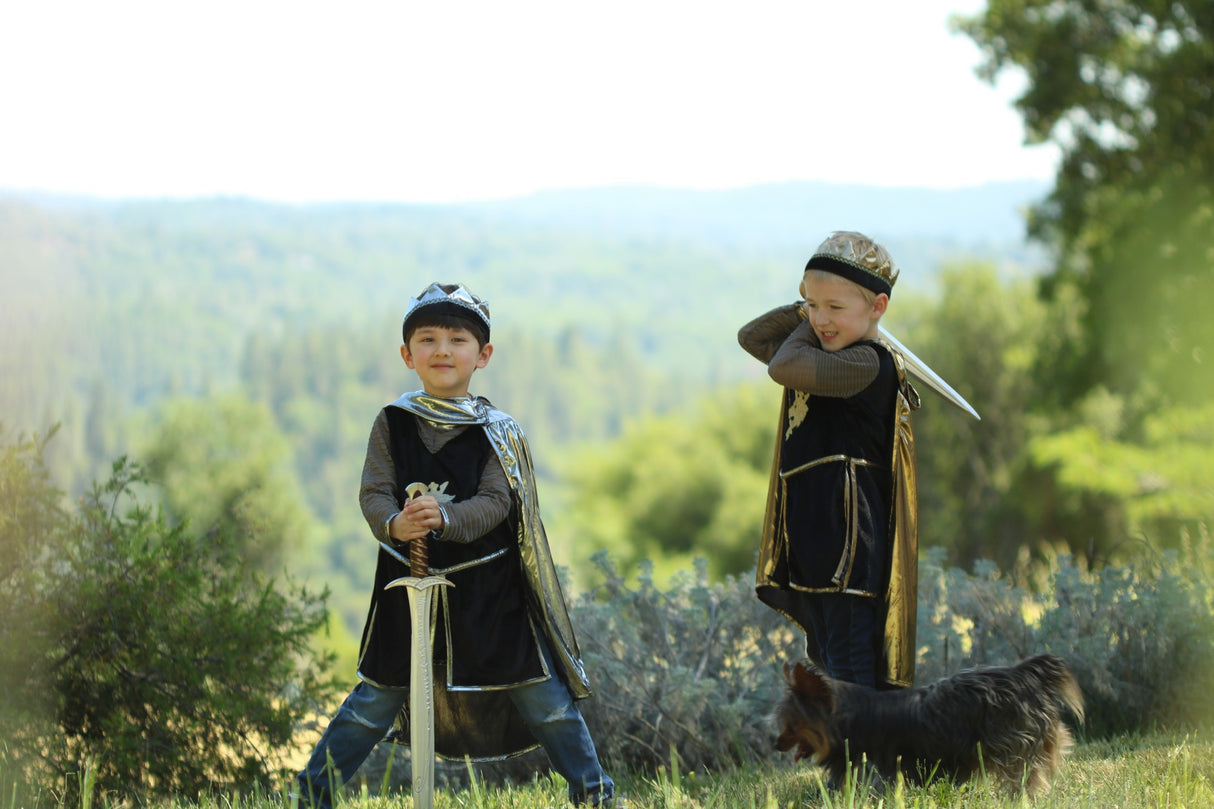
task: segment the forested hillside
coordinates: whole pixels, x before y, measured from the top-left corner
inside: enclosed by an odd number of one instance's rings
[[[399,360],[399,322],[408,298],[433,279],[461,280],[492,302],[496,353],[473,387],[519,417],[532,439],[554,551],[575,577],[588,576],[590,555],[606,549],[630,572],[649,559],[664,577],[705,556],[714,575],[747,569],[761,516],[777,391],[735,342],[740,323],[792,297],[807,254],[832,227],[864,227],[884,239],[904,270],[885,323],[976,405],[985,419],[974,423],[928,393],[917,415],[922,544],[945,547],[960,564],[987,557],[1011,566],[1025,551],[1065,546],[1095,562],[1140,545],[1167,546],[1203,531],[1210,514],[1209,410],[1120,388],[1097,388],[1073,405],[1058,402],[1076,376],[1060,361],[1083,335],[1084,301],[1063,287],[1048,301],[1037,294],[1039,260],[1010,227],[1029,188],[871,194],[874,226],[862,221],[857,189],[778,186],[729,192],[684,192],[637,188],[543,194],[520,200],[457,206],[351,205],[292,206],[242,200],[110,202],[9,196],[0,201],[0,324],[0,420],[8,433],[59,430],[46,454],[61,487],[76,496],[123,454],[148,466],[170,517],[229,527],[249,539],[249,563],[329,586],[346,629],[358,630],[372,563],[356,495],[367,432],[378,409],[416,381]]]
[[[536,412],[560,439],[586,427],[560,412],[599,406],[570,400],[587,387],[537,383],[536,374],[571,374],[580,381],[602,376],[612,401],[635,403],[603,418],[604,426],[677,397],[674,391],[743,378],[750,370],[732,339],[737,323],[791,295],[803,259],[825,232],[861,219],[856,199],[867,189],[773,186],[734,192],[680,192],[640,189],[568,192],[490,204],[455,206],[328,205],[292,206],[237,200],[130,202],[0,197],[0,271],[3,279],[0,413],[9,426],[28,430],[63,421],[65,433],[97,461],[123,446],[119,417],[151,406],[165,396],[226,389],[251,375],[278,400],[325,385],[315,378],[328,365],[357,363],[380,399],[404,385],[395,351],[396,325],[407,298],[432,279],[460,280],[491,301],[500,355],[481,383],[486,394],[508,398],[520,413]],[[875,193],[872,220],[904,267],[903,289],[929,291],[939,265],[950,257],[979,254],[1014,270],[1032,261],[1009,224],[1034,189],[1015,183],[978,191],[897,193],[908,214],[898,220]],[[926,237],[912,230],[927,210],[939,211],[939,227]],[[632,383],[641,367],[658,374],[670,392]],[[846,223],[822,215],[832,199],[842,200]],[[527,403],[561,388],[557,402]]]
[[[269,408],[268,428],[281,431],[298,488],[310,517],[318,567],[347,567],[342,539],[362,536],[354,495],[367,429],[379,407],[416,383],[398,358],[399,320],[408,298],[431,280],[460,280],[491,301],[497,351],[473,387],[516,414],[531,434],[542,476],[550,480],[561,448],[616,436],[624,425],[693,401],[702,391],[762,375],[735,344],[736,327],[767,307],[790,300],[807,254],[831,228],[858,226],[868,199],[873,233],[883,232],[904,269],[900,298],[929,292],[942,262],[979,254],[1014,275],[1026,270],[1030,255],[1014,230],[1018,208],[1042,190],[1015,184],[955,192],[899,190],[895,205],[870,189],[805,185],[763,187],[731,192],[692,192],[637,188],[543,194],[505,202],[442,206],[376,205],[285,205],[233,199],[189,201],[105,201],[11,196],[0,199],[0,272],[3,276],[0,417],[12,432],[62,428],[48,449],[54,471],[68,491],[79,492],[118,456],[180,458],[181,447],[164,447],[165,404],[181,411],[179,396],[202,402],[212,421],[175,426],[200,441],[221,441],[235,427],[219,425],[210,397],[232,393]],[[195,502],[206,493],[188,488],[177,497]]]
[[[530,433],[557,525],[565,492],[552,483],[568,448],[616,437],[627,424],[690,405],[704,393],[763,375],[736,344],[737,326],[764,309],[792,299],[806,255],[831,228],[861,226],[862,200],[874,199],[871,231],[883,235],[904,271],[890,325],[915,329],[915,301],[931,298],[941,266],[968,259],[983,259],[1011,279],[1032,271],[1033,256],[1011,226],[1034,189],[1015,185],[957,192],[896,191],[897,209],[870,189],[780,186],[733,192],[678,192],[639,188],[545,194],[520,200],[472,205],[282,205],[243,200],[109,201],[0,197],[0,271],[3,277],[0,418],[11,432],[62,428],[47,450],[54,473],[69,492],[79,492],[120,454],[188,468],[166,495],[182,511],[215,494],[221,478],[280,492],[268,512],[306,515],[287,542],[294,565],[360,577],[362,525],[354,496],[368,427],[380,406],[416,383],[398,358],[399,320],[408,298],[431,280],[460,280],[491,301],[497,353],[473,386],[516,415]],[[203,458],[186,445],[220,446],[239,429],[256,431],[263,470],[231,472],[217,456]],[[833,199],[845,216],[827,217]]]

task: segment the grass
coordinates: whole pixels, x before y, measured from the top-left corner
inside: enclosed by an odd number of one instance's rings
[[[619,790],[627,796],[629,809],[954,809],[989,809],[1015,807],[1042,809],[1129,809],[1134,806],[1167,809],[1214,808],[1214,737],[1207,735],[1178,736],[1161,734],[1079,744],[1062,768],[1049,794],[1032,801],[1004,796],[984,781],[960,785],[938,782],[922,788],[901,784],[880,795],[848,787],[834,792],[824,789],[820,771],[778,758],[763,766],[717,774],[684,774],[675,769],[616,778]],[[565,785],[559,777],[544,775],[525,785],[490,786],[476,783],[466,790],[435,792],[435,809],[555,809],[566,806]],[[224,796],[200,800],[184,799],[148,804],[153,809],[282,809],[289,804],[284,794]],[[366,786],[345,791],[337,809],[413,809],[409,793],[377,794]],[[0,809],[17,809],[45,801],[27,802],[14,790],[1,798]],[[114,809],[119,805],[99,796],[84,801],[79,809]],[[77,809],[51,803],[53,809]]]
[[[616,778],[620,791],[627,795],[630,809],[860,809],[988,809],[1021,806],[1043,809],[1105,809],[1137,807],[1214,808],[1214,737],[1158,735],[1079,744],[1060,772],[1050,793],[1033,801],[1007,798],[984,781],[960,785],[938,782],[922,788],[902,784],[879,796],[849,787],[833,792],[824,789],[820,771],[776,759],[766,766],[713,775],[681,774],[675,769],[642,776]],[[566,805],[564,783],[557,777],[544,777],[529,785],[497,788],[476,787],[462,792],[436,794],[435,809],[553,809]],[[412,797],[355,795],[343,805],[350,809],[412,809]]]

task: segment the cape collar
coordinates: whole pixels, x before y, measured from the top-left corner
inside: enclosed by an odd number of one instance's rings
[[[440,426],[451,427],[477,424],[482,425],[508,418],[503,412],[498,410],[485,398],[471,396],[456,398],[446,398],[433,396],[422,391],[413,391],[404,394],[390,405],[401,408],[424,418]]]

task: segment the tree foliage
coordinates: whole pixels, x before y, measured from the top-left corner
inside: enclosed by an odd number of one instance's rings
[[[0,545],[7,563],[1,581],[5,618],[0,624],[0,667],[3,688],[1,769],[60,795],[76,795],[89,788],[124,797],[171,796],[218,788],[245,788],[268,784],[292,749],[295,727],[335,693],[326,673],[330,660],[312,650],[312,638],[328,620],[323,596],[278,583],[250,570],[242,556],[243,545],[227,530],[194,535],[185,522],[172,526],[140,500],[149,491],[141,470],[124,459],[114,463],[111,477],[70,510],[61,507],[42,460],[44,442],[25,440],[2,447]]]
[[[1036,532],[1014,495],[1025,442],[1034,429],[1033,408],[1041,390],[1033,372],[1045,347],[1042,338],[1044,324],[1049,323],[1052,335],[1067,331],[1065,313],[1049,314],[1028,279],[1003,279],[991,264],[959,261],[941,271],[941,295],[930,301],[900,301],[890,314],[902,318],[897,333],[934,369],[980,411],[981,422],[952,407],[922,383],[916,383],[923,406],[911,416],[916,438],[920,514],[919,529],[920,546],[949,548],[956,562],[966,564],[983,557],[1006,563],[1013,561],[1021,544],[1031,544]]]
[[[1055,264],[1043,280],[1042,292],[1056,310],[1076,312],[1080,329],[1074,334],[1066,326],[1036,365],[1040,398],[1014,498],[1049,541],[1062,541],[1090,560],[1109,560],[1117,548],[1143,538],[1162,546],[1175,546],[1182,531],[1214,520],[1202,470],[1214,464],[1204,425],[1214,393],[1214,321],[1206,310],[1214,294],[1214,82],[1214,6],[1204,0],[990,0],[984,12],[957,23],[986,53],[981,73],[990,79],[1007,70],[1020,70],[1028,81],[1017,102],[1031,142],[1054,141],[1064,154],[1052,195],[1033,210],[1030,232],[1053,249]]]
[[[1055,141],[1064,153],[1052,196],[1034,211],[1032,232],[1055,248],[1059,259],[1045,291],[1076,285],[1086,302],[1087,339],[1053,356],[1046,368],[1056,376],[1061,404],[1070,404],[1103,383],[1118,393],[1137,391],[1145,395],[1147,408],[1157,401],[1192,403],[1214,394],[1209,365],[1214,354],[1214,326],[1203,308],[1214,292],[1214,104],[1214,7],[1205,0],[991,0],[984,12],[958,23],[983,49],[987,58],[981,70],[989,79],[1010,68],[1024,71],[1028,85],[1016,102],[1031,142]]]
[[[697,555],[709,559],[709,571],[715,576],[735,574],[754,566],[772,460],[779,395],[774,385],[763,383],[739,387],[698,401],[694,406],[668,415],[638,420],[628,425],[619,439],[575,452],[562,467],[565,482],[570,491],[564,519],[550,526],[550,534],[573,537],[575,567],[585,570],[591,556],[600,551],[608,551],[628,576],[636,573],[643,560],[652,560],[658,577],[666,579],[676,570],[689,569]]]
[[[188,517],[198,530],[239,538],[245,562],[271,574],[281,569],[284,553],[297,553],[308,546],[309,512],[293,465],[290,445],[267,408],[239,396],[230,395],[198,399],[175,399],[162,402],[160,423],[154,428],[144,453],[147,474],[162,490],[168,513],[177,522]]]
[[[1032,437],[1025,449],[1031,471],[1021,497],[1047,542],[1069,544],[1092,562],[1106,562],[1120,555],[1118,551],[1128,543],[1135,546],[1144,540],[1156,548],[1175,547],[1184,536],[1199,536],[1203,526],[1214,524],[1214,469],[1210,462],[1210,447],[1214,445],[1214,405],[1164,408],[1145,417],[1142,440],[1130,442],[1115,437],[1119,408],[1117,400],[1108,395],[1090,397],[1081,411],[1088,416],[1071,428]]]
[[[1203,0],[990,0],[982,13],[958,22],[958,27],[982,46],[986,58],[979,73],[992,80],[1002,71],[1016,67],[1024,72],[1028,84],[1015,103],[1022,115],[1030,142],[1056,141],[1062,148],[1064,157],[1055,192],[1039,223],[1055,227],[1062,238],[1079,236],[1093,215],[1092,205],[1107,189],[1132,186],[1143,178],[1154,178],[1179,164],[1206,177],[1214,170],[1214,143],[1209,136],[1214,122],[1214,91],[1208,81],[1214,67],[1214,10]]]

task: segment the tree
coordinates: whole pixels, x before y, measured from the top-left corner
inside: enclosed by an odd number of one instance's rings
[[[1143,440],[1130,443],[1114,437],[1120,403],[1108,394],[1085,401],[1084,420],[1072,427],[1033,437],[1026,448],[1031,474],[1024,476],[1022,499],[1048,540],[1066,542],[1093,564],[1130,557],[1143,541],[1154,547],[1173,547],[1204,535],[1204,527],[1214,522],[1214,473],[1209,448],[1214,440],[1214,404],[1162,409],[1145,417]]]
[[[1209,365],[1214,355],[1214,320],[1203,310],[1214,291],[1214,255],[1210,248],[1214,219],[1214,11],[1208,0],[990,0],[984,13],[956,22],[986,53],[980,73],[990,79],[1010,68],[1023,69],[1028,84],[1015,103],[1024,118],[1029,142],[1055,141],[1062,149],[1063,159],[1051,197],[1033,211],[1030,233],[1055,248],[1059,261],[1044,286],[1047,295],[1075,285],[1086,302],[1086,338],[1051,356],[1044,369],[1057,380],[1058,402],[1066,407],[1101,385],[1110,385],[1115,393],[1140,393],[1142,401],[1133,403],[1142,413],[1160,403],[1198,403],[1214,393]]]
[[[1081,311],[1082,333],[1041,354],[1037,372],[1044,398],[1035,410],[1044,425],[1028,450],[1019,494],[1048,532],[1091,559],[1101,559],[1141,535],[1162,546],[1176,543],[1186,528],[1210,518],[1209,499],[1194,497],[1187,469],[1214,466],[1208,443],[1195,444],[1199,459],[1171,454],[1178,442],[1161,437],[1161,430],[1204,436],[1203,425],[1214,390],[1214,320],[1206,310],[1214,295],[1214,65],[1214,5],[1205,0],[990,0],[986,11],[957,23],[986,53],[980,73],[991,79],[1007,69],[1022,69],[1028,82],[1015,104],[1023,115],[1029,142],[1057,142],[1064,156],[1052,195],[1032,212],[1029,232],[1054,250],[1055,264],[1040,288],[1054,305],[1071,299]]]
[[[2,678],[0,773],[90,804],[87,784],[125,799],[190,794],[209,789],[263,786],[280,771],[298,725],[336,693],[326,674],[331,659],[311,651],[311,640],[328,619],[324,596],[277,583],[251,570],[240,558],[240,544],[229,531],[213,532],[205,543],[189,532],[187,522],[171,526],[139,500],[148,483],[139,468],[123,459],[114,463],[111,479],[96,486],[75,509],[65,510],[42,461],[43,441],[25,440],[0,448],[0,545],[6,562],[0,584],[5,616],[0,625],[0,670]]]
[[[309,514],[291,460],[290,446],[265,405],[252,403],[242,397],[229,395],[202,399],[177,399],[166,402],[161,408],[162,416],[144,452],[147,475],[162,488],[169,516],[179,520],[188,515],[196,527],[203,532],[213,531],[243,538],[245,560],[266,573],[278,570],[285,554],[308,549]]]
[[[703,398],[691,410],[632,423],[619,438],[604,446],[588,447],[572,456],[564,471],[571,485],[570,502],[563,512],[570,524],[552,523],[550,535],[574,537],[575,564],[582,571],[593,554],[603,549],[612,554],[625,574],[636,574],[642,561],[651,560],[659,577],[664,579],[678,569],[691,569],[694,558],[704,557],[713,576],[742,573],[753,567],[759,544],[779,403],[778,389],[768,381]]]
[[[977,408],[983,418],[979,422],[950,406],[921,383],[916,383],[923,406],[912,415],[917,451],[920,545],[948,547],[957,563],[968,564],[980,558],[1014,562],[1020,547],[1040,537],[1038,528],[1013,499],[1012,493],[1033,419],[1030,412],[1040,393],[1033,373],[1044,346],[1045,323],[1054,337],[1074,330],[1065,312],[1048,312],[1028,280],[1002,280],[992,265],[964,262],[941,269],[939,298],[930,301],[900,301],[894,311],[907,326],[906,337],[913,349]]]

